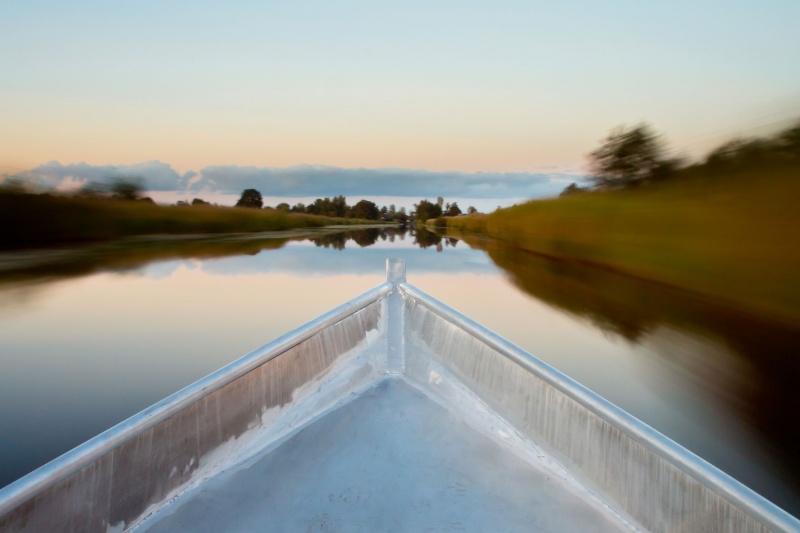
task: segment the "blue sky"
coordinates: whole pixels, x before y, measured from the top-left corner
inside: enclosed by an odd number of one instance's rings
[[[0,4],[0,168],[29,169],[55,160],[64,165],[138,165],[155,160],[170,166],[179,176],[221,166],[279,169],[301,165],[322,165],[346,169],[409,169],[443,172],[506,174],[579,174],[585,169],[585,157],[614,126],[647,121],[663,134],[674,150],[697,157],[733,135],[759,133],[800,115],[800,34],[798,1],[546,2],[339,2],[58,2],[30,0]]]

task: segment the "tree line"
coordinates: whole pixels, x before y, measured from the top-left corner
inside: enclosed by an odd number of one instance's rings
[[[396,208],[395,204],[380,207],[374,202],[364,199],[351,206],[343,195],[321,198],[307,205],[300,202],[290,206],[287,202],[280,203],[274,207],[264,206],[262,193],[255,189],[247,189],[242,192],[240,199],[236,202],[236,207],[276,210],[291,213],[301,213],[339,218],[353,218],[357,219],[405,223],[415,221],[423,222],[443,216],[457,216],[464,214],[456,202],[445,202],[442,197],[438,197],[436,203],[424,199],[414,205],[414,209],[409,212],[403,207]],[[468,215],[477,213],[477,209],[471,205],[467,210]]]
[[[423,222],[443,216],[458,216],[464,213],[456,202],[445,202],[441,196],[434,202],[424,199],[414,204],[414,209],[407,211],[405,207],[396,207],[394,203],[387,206],[379,206],[374,202],[364,199],[351,206],[343,195],[331,197],[319,198],[307,205],[300,202],[293,205],[283,202],[273,207],[264,205],[262,193],[255,189],[250,188],[243,191],[234,207],[239,207],[315,215],[337,218],[369,220],[400,223]],[[145,187],[144,180],[140,178],[128,178],[114,177],[107,183],[91,182],[68,195],[80,199],[133,201],[155,203],[151,198],[144,195]],[[7,180],[0,184],[0,194],[18,195],[23,194],[35,194],[33,190],[29,190],[25,183],[19,180]],[[176,201],[176,207],[219,207],[199,197],[190,201]],[[466,209],[468,214],[477,213],[477,209],[471,206]],[[41,193],[47,195],[53,193]]]
[[[685,158],[670,156],[662,136],[656,134],[648,124],[640,124],[629,128],[617,127],[601,142],[601,146],[589,154],[592,186],[596,190],[633,188],[679,177],[703,177],[732,174],[739,171],[760,170],[772,170],[800,166],[800,122],[772,136],[730,140],[711,151],[702,161],[689,163]],[[587,192],[592,189],[572,183],[561,192],[562,196]]]

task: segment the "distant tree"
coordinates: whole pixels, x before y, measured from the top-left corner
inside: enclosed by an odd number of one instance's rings
[[[332,210],[329,216],[336,217],[346,217],[350,209],[346,202],[346,198],[341,195],[335,197],[331,200]]]
[[[586,188],[579,187],[576,183],[572,183],[563,190],[560,194],[561,197],[566,196],[578,194],[588,192]]]
[[[345,217],[350,211],[350,209],[346,202],[346,198],[343,196],[337,196],[333,198],[316,199],[314,203],[306,207],[306,213],[332,217]]]
[[[237,202],[235,207],[241,207],[261,209],[263,206],[263,200],[262,196],[260,192],[254,189],[245,189],[240,198]]]
[[[316,199],[315,202],[306,206],[306,213],[314,215],[321,215],[321,207],[322,199]]]
[[[76,197],[88,199],[104,199],[108,197],[109,191],[109,187],[103,183],[95,181],[92,181],[87,183],[74,193]]]
[[[735,169],[758,169],[763,171],[767,166],[782,165],[795,165],[800,163],[800,123],[768,138],[738,138],[726,142],[710,152],[703,164],[698,166],[710,171],[709,175],[722,173],[723,175]]]
[[[800,122],[793,127],[786,130],[779,135],[777,140],[778,148],[780,151],[800,161]]]
[[[155,202],[152,198],[148,196],[149,197],[143,197],[138,199],[138,201],[144,203],[155,204]]]
[[[444,201],[443,197],[439,196],[441,197],[437,197],[437,201],[436,203],[441,209],[442,205],[443,207]]]
[[[276,210],[286,212],[290,212],[290,208],[291,209],[289,204],[285,202],[283,202],[278,204],[275,208]]]
[[[130,201],[138,200],[142,195],[143,189],[143,180],[140,178],[114,178],[112,181],[111,188],[112,198],[115,199]]]
[[[453,202],[453,203],[449,205],[444,215],[450,217],[461,215],[462,213],[461,209],[458,207],[457,202]]]
[[[650,177],[661,161],[664,150],[660,140],[646,124],[641,124],[628,129],[620,127],[612,131],[599,148],[591,153],[589,158],[595,184],[600,188],[617,188],[633,186]]]
[[[666,159],[659,161],[657,165],[652,169],[650,174],[649,179],[655,182],[667,180],[677,175],[682,168],[686,167],[687,163],[685,159],[681,157],[673,157],[675,158]]]
[[[375,203],[364,199],[361,199],[352,209],[352,215],[354,218],[371,220],[377,220],[380,215],[380,211]]]
[[[192,206],[206,206],[210,205],[210,203],[199,198],[194,198],[191,203]]]
[[[430,219],[437,218],[442,215],[442,207],[438,202],[435,204],[425,199],[414,205],[416,209],[416,220],[423,223]],[[443,202],[443,199],[439,198]]]
[[[473,206],[469,206],[466,213],[470,215],[478,213],[478,210]]]
[[[714,172],[719,171],[728,171],[734,168],[749,167],[756,167],[765,163],[774,156],[774,145],[763,139],[754,138],[750,139],[734,139],[719,146],[708,155],[705,162],[705,166]]]
[[[299,202],[290,208],[290,212],[299,213],[305,213],[306,211],[306,207],[303,203]]]

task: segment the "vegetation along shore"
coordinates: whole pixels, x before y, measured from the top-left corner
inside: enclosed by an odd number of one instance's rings
[[[665,159],[658,139],[644,126],[614,132],[592,156],[595,186],[591,189],[570,184],[560,198],[534,201],[483,215],[438,218],[431,224],[464,233],[489,237],[524,250],[561,259],[586,262],[646,279],[695,291],[772,318],[800,323],[800,160],[800,124],[771,138],[732,141],[714,151],[701,163],[681,166],[680,161]]]
[[[246,233],[322,227],[334,225],[358,225],[379,223],[380,210],[371,202],[347,206],[344,197],[319,199],[309,212],[291,211],[288,207],[262,208],[261,194],[253,189],[245,190],[236,207],[214,206],[198,198],[190,204],[183,202],[173,206],[161,206],[142,196],[141,185],[134,181],[117,180],[107,189],[94,185],[71,195],[29,192],[18,184],[7,185],[0,190],[0,249],[14,249],[100,241],[133,236],[198,234]]]

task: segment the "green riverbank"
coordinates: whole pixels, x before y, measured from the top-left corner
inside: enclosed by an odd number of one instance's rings
[[[288,230],[302,228],[318,228],[334,225],[375,224],[375,221],[336,218],[271,210],[206,206],[161,206],[141,201],[91,200],[42,194],[0,194],[0,249],[14,249],[100,241],[135,236],[195,234],[244,233]]]
[[[531,202],[485,215],[438,219],[434,224],[470,234],[487,236],[512,246],[547,256],[590,263],[637,277],[694,291],[738,307],[779,320],[800,323],[800,178],[797,169],[773,169],[763,172],[748,170],[721,176],[676,180],[641,188],[589,193]]]

